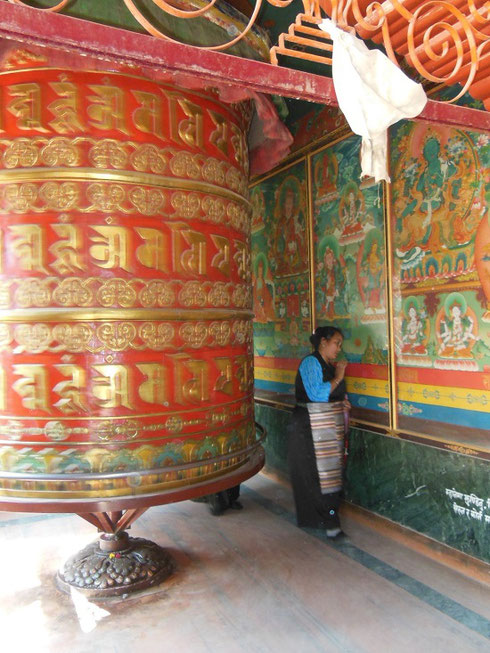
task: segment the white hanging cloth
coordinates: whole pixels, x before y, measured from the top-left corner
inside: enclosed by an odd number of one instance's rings
[[[390,181],[387,166],[387,130],[389,126],[404,118],[413,118],[422,111],[427,101],[426,95],[421,85],[411,80],[383,53],[377,49],[369,50],[361,39],[336,27],[331,19],[325,19],[318,25],[322,30],[328,33],[333,42],[332,75],[339,106],[353,132],[362,137],[361,160],[362,176],[373,176],[377,182],[383,180]]]

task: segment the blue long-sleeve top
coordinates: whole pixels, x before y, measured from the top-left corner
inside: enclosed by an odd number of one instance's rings
[[[331,385],[330,381],[323,381],[323,371],[320,362],[313,356],[308,356],[301,361],[299,368],[299,372],[306,392],[310,400],[314,402],[328,402],[330,397],[331,389]]]

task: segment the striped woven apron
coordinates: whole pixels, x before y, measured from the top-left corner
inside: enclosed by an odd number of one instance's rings
[[[321,492],[323,494],[338,492],[342,489],[342,469],[344,450],[344,412],[343,401],[329,403],[323,402],[314,402],[306,404],[309,414],[312,437]]]

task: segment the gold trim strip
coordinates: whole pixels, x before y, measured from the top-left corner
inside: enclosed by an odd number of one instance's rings
[[[397,430],[398,424],[398,385],[395,344],[394,285],[394,248],[392,226],[392,192],[391,185],[383,181],[384,219],[384,230],[386,261],[384,266],[386,287],[385,297],[387,313],[387,331],[389,351],[389,361],[388,366],[390,393],[389,402],[390,424],[391,429]],[[391,161],[390,152],[391,142],[390,135],[388,135],[388,169],[391,169]]]
[[[170,432],[163,424],[161,430],[167,433],[164,435],[156,435],[153,437],[126,439],[109,438],[107,439],[92,439],[84,441],[71,441],[69,437],[64,440],[59,441],[51,440],[45,437],[42,439],[29,441],[25,440],[0,439],[0,446],[7,446],[12,447],[17,444],[22,448],[28,446],[39,447],[40,445],[47,446],[57,446],[62,449],[74,447],[81,447],[102,448],[107,446],[109,448],[113,445],[124,445],[129,448],[131,445],[153,444],[156,449],[169,441],[173,442],[177,439],[185,439],[199,437],[208,434],[212,436],[218,432],[221,433],[238,429],[248,424],[250,420],[244,417],[225,424],[209,426],[208,428],[197,431],[188,431]]]
[[[421,294],[425,294],[429,291],[433,291],[434,290],[446,293],[457,291],[476,289],[482,288],[479,278],[475,278],[474,280],[450,283],[445,283],[442,279],[439,284],[436,284],[437,279],[431,279],[427,285],[416,287],[405,287],[412,283],[410,280],[404,280],[400,281],[401,290],[400,291],[401,296],[405,296]]]
[[[307,221],[308,250],[309,262],[309,289],[310,311],[310,333],[312,333],[316,325],[316,309],[315,286],[315,277],[314,222],[313,198],[312,167],[312,156],[306,156],[306,175],[307,181],[306,185],[308,197],[307,210],[308,210]]]
[[[48,180],[63,181],[77,181],[86,182],[92,180],[151,186],[168,189],[187,190],[217,195],[245,204],[251,208],[251,204],[245,197],[234,191],[205,182],[164,176],[151,173],[145,173],[134,171],[96,170],[92,168],[82,167],[76,169],[59,167],[53,169],[36,167],[27,169],[0,170],[0,184],[30,182],[44,182]]]
[[[309,157],[323,147],[327,147],[353,135],[354,135],[347,123],[346,124],[323,136],[310,143],[303,146],[289,155],[284,160],[284,163],[294,159],[295,155]]]
[[[17,444],[23,447],[52,447],[57,446],[62,450],[69,448],[78,448],[82,449],[83,447],[102,448],[107,446],[109,450],[112,445],[124,446],[129,449],[133,445],[149,445],[153,444],[155,448],[169,443],[167,441],[181,440],[205,433],[212,435],[216,433],[216,429],[208,429],[207,431],[193,432],[177,432],[170,435],[161,436],[161,435],[150,438],[140,439],[140,438],[121,440],[122,439],[92,440],[83,442],[81,441],[72,441],[68,439],[60,441],[56,441],[45,439],[35,441],[17,440],[0,440],[0,447],[12,447]],[[224,427],[219,431],[220,435],[228,429],[235,429],[238,424],[234,423]]]
[[[474,454],[469,453],[464,455],[474,455],[480,452],[488,454],[489,450],[483,445],[471,444],[467,444],[454,440],[450,440],[439,436],[435,436],[424,433],[403,428],[393,429],[385,425],[372,423],[364,420],[359,420],[354,417],[351,421],[351,427],[358,428],[365,426],[370,426],[385,430],[385,433],[374,432],[377,435],[381,435],[407,441],[413,442],[408,436],[416,437],[427,441],[440,449],[447,450],[443,445],[462,447],[468,450],[472,450]]]
[[[324,151],[337,144],[354,136],[360,138],[359,136],[350,130],[346,133],[339,134],[331,140],[325,143],[321,143],[322,139],[317,139],[317,141],[311,144],[312,148],[308,155],[310,158]]]
[[[295,402],[293,399],[290,404],[283,401],[265,398],[254,396],[254,401],[259,405],[269,405],[273,408],[277,408],[278,410],[285,409],[289,410],[293,410],[295,406]]]
[[[259,177],[255,177],[248,187],[251,189],[257,185],[267,180],[272,177],[284,172],[290,168],[298,164],[302,161],[306,161],[306,157],[307,156],[303,155],[294,160],[286,165],[282,165],[281,167],[274,168],[273,171],[266,173]]]
[[[381,429],[385,431],[387,435],[391,435],[392,430],[389,425],[375,422],[372,422],[368,420],[360,419],[356,417],[351,417],[350,422],[350,426],[353,428],[357,428],[365,426],[372,427],[377,429]],[[378,430],[375,434],[382,435]],[[382,413],[387,415],[389,413]]]
[[[231,310],[225,309],[197,309],[193,310],[176,308],[152,309],[141,308],[137,309],[113,308],[78,308],[74,309],[56,308],[44,308],[42,309],[24,309],[0,310],[0,321],[7,322],[25,322],[29,323],[37,322],[80,321],[91,322],[105,320],[117,321],[130,320],[138,321],[183,320],[190,320],[201,321],[215,319],[222,319],[246,318],[251,319],[254,315],[251,310],[235,309]]]
[[[401,428],[393,431],[393,435],[398,438],[407,440],[407,436],[413,436],[433,443],[451,446],[462,447],[466,449],[488,454],[489,452],[489,448],[482,445],[467,444],[460,441],[447,439],[440,436],[436,436],[407,429]],[[471,454],[463,454],[466,455],[473,455]]]

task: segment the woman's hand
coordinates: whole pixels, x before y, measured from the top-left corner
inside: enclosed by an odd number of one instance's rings
[[[346,395],[343,401],[343,404],[344,408],[350,411],[352,407],[350,402],[347,396],[348,395]]]
[[[336,368],[335,374],[335,378],[339,384],[343,379],[345,374],[345,370],[348,363],[348,361],[346,360],[341,360],[336,363],[335,370]]]

